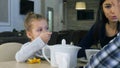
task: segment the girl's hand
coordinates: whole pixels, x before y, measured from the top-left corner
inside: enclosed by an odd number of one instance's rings
[[[49,39],[50,41],[51,35],[52,33],[48,31],[43,31],[42,33],[41,31],[40,37],[43,41],[44,43],[48,43]]]

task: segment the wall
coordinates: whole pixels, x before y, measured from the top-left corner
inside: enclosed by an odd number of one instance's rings
[[[10,5],[10,22],[9,20],[10,24],[11,25],[1,25],[0,28],[0,32],[5,31],[12,31],[15,27],[15,29],[19,30],[19,31],[24,29],[24,24],[23,24],[25,16],[26,15],[20,15],[19,11],[20,9],[19,10],[20,4],[19,5],[20,1],[21,0],[9,0],[10,4],[9,7]],[[40,0],[33,0],[35,4],[34,7],[35,5],[34,9],[35,13],[41,13],[40,8],[41,7],[40,3],[41,5]]]
[[[0,18],[0,22],[8,22],[8,0],[0,0],[0,9],[3,9],[1,10],[0,11],[0,16],[1,14]],[[4,10],[3,8],[4,5]]]
[[[66,4],[67,5],[66,9],[67,9],[66,13],[68,14],[66,14],[67,18],[66,16],[67,21],[64,23],[67,23],[67,29],[80,30],[89,30],[92,25],[94,24],[95,20],[96,19],[93,20],[77,20],[77,11],[75,9],[75,1],[73,0],[68,0]],[[96,0],[89,0],[91,1],[85,0],[75,0],[79,2],[82,1],[86,2],[87,9],[91,9],[94,10],[94,17],[96,18],[96,14],[98,6],[98,2],[100,1]]]
[[[35,4],[33,5],[35,6],[34,9],[35,13],[40,13],[38,14],[44,13],[46,14],[42,14],[46,16],[47,14],[46,15],[47,9],[47,7],[52,7],[54,10],[54,31],[64,30],[63,29],[63,23],[62,25],[61,20],[63,20],[63,15],[62,10],[63,12],[62,6],[63,8],[62,3],[63,3],[62,0],[45,0],[45,7],[41,7],[42,2],[41,4],[41,2],[44,0],[32,0],[30,1],[34,1]],[[0,26],[0,32],[5,31],[12,31],[15,27],[15,29],[19,30],[19,31],[24,29],[24,24],[23,24],[25,17],[25,15],[20,15],[19,12],[19,6],[20,0],[9,0],[10,2],[10,25],[4,26]],[[46,10],[43,12],[40,10],[42,9]]]
[[[54,12],[54,23],[53,27],[54,27],[53,31],[57,31],[64,30],[63,25],[63,23],[61,22],[63,19],[63,1],[61,0],[45,0],[45,16],[47,16],[47,7],[49,7],[53,8]]]
[[[10,8],[9,5],[10,7],[9,3],[10,5],[10,0],[1,0],[0,3],[0,10],[1,8],[0,13],[0,19],[1,17],[0,22],[0,31],[7,31],[11,30],[10,19],[10,11],[9,13]],[[4,8],[4,9],[3,10],[3,8]],[[5,19],[4,20],[4,18],[5,18]]]

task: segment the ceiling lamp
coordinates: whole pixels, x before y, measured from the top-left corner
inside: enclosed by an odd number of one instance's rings
[[[75,9],[77,10],[81,10],[86,9],[86,3],[84,2],[76,2],[76,6]]]

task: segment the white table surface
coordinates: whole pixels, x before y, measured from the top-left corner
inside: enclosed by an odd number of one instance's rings
[[[51,65],[46,61],[41,61],[41,63],[32,64],[24,63],[19,63],[15,61],[8,61],[4,62],[0,62],[0,68],[54,68],[56,67],[51,67]],[[81,66],[85,65],[85,63],[80,63],[82,62],[78,61],[78,67]]]
[[[8,61],[4,62],[0,62],[0,68],[54,68],[52,67],[51,67],[49,63],[47,61],[43,61],[40,63],[33,64],[23,63],[19,63],[15,61]]]

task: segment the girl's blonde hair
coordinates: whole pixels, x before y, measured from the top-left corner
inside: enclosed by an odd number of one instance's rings
[[[25,29],[26,31],[30,31],[32,26],[31,23],[32,25],[32,21],[36,20],[40,20],[45,19],[46,21],[45,17],[41,16],[43,15],[32,13],[34,12],[29,12],[26,17],[24,23]]]

